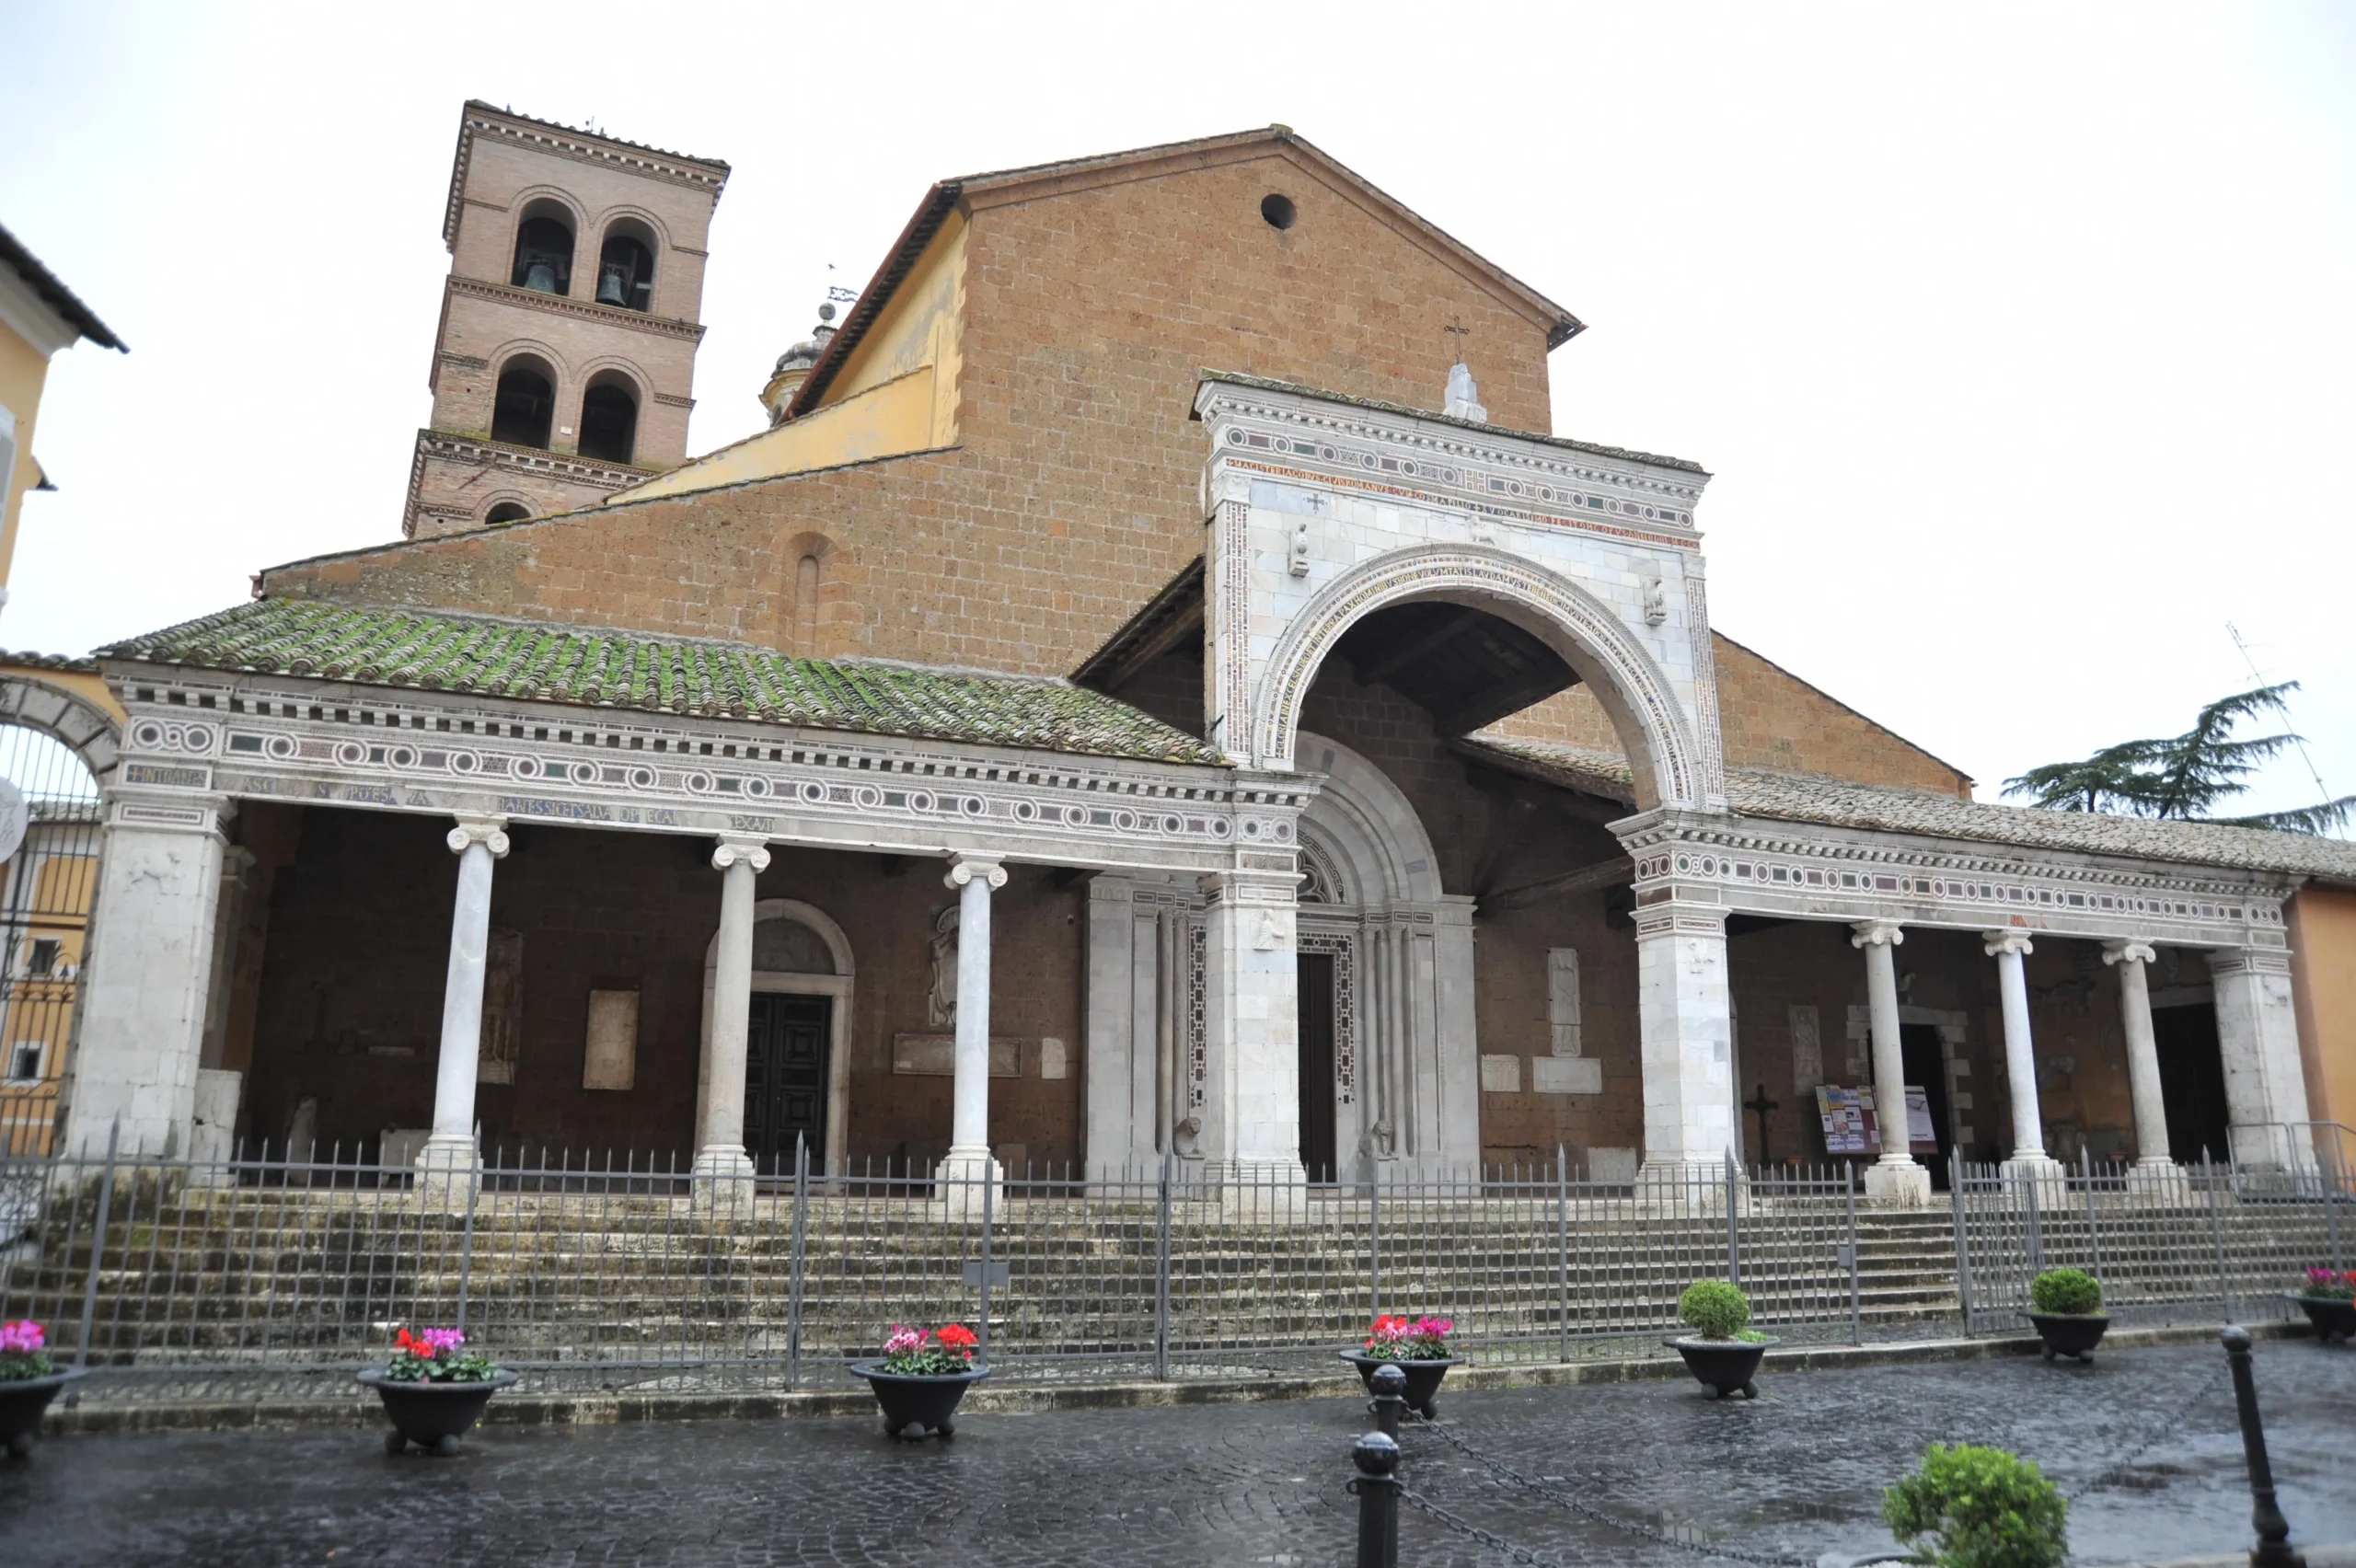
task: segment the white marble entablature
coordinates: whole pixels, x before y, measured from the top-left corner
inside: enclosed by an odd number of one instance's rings
[[[118,780],[148,795],[191,793],[437,814],[493,811],[515,821],[699,835],[735,834],[861,851],[941,857],[962,851],[1033,863],[1212,872],[1293,870],[1299,813],[1318,790],[1315,778],[778,726],[725,719],[567,707],[463,693],[146,666],[114,683],[130,713]]]
[[[1206,379],[1195,404],[1209,435],[1204,497],[1210,519],[1205,590],[1211,676],[1206,689],[1207,732],[1233,759],[1259,769],[1289,769],[1301,702],[1325,656],[1358,619],[1395,604],[1437,601],[1471,605],[1508,618],[1555,648],[1606,707],[1630,752],[1644,758],[1642,791],[1650,801],[1705,811],[1723,810],[1725,789],[1703,570],[1691,511],[1709,476],[1674,460],[1616,453],[1262,384]]]
[[[1984,932],[2000,928],[2096,940],[2122,940],[2209,948],[2284,949],[2284,905],[2298,879],[2269,872],[2244,872],[1991,846],[1865,830],[1656,810],[1611,824],[1634,861],[1636,897],[1717,906],[1737,913],[1847,922],[1889,919],[1907,926]]]

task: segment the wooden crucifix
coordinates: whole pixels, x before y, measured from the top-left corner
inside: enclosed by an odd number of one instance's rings
[[[1449,324],[1443,328],[1444,333],[1461,338],[1471,336],[1472,329],[1463,328],[1461,324],[1461,317],[1451,317]],[[1460,340],[1453,356],[1457,361],[1461,361],[1463,346]]]
[[[1744,1108],[1757,1114],[1760,1128],[1758,1163],[1762,1166],[1772,1163],[1768,1145],[1768,1113],[1780,1107],[1780,1102],[1769,1098],[1762,1081],[1756,1085],[1754,1096],[1743,1103]]]

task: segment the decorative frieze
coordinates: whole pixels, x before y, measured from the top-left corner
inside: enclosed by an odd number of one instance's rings
[[[2282,948],[2285,942],[2282,904],[2292,891],[2289,879],[2269,873],[2161,868],[2152,864],[1806,824],[1655,811],[1616,825],[1634,859],[1639,905],[1665,900],[1715,905],[1734,912],[1849,921],[1872,920],[1976,930],[2008,928],[2101,940],[2131,938],[2189,945]]]
[[[1213,767],[1172,766],[796,729],[630,709],[559,709],[465,694],[188,673],[175,683],[126,687],[125,782],[264,799],[440,813],[490,808],[510,818],[662,831],[735,834],[897,853],[941,854],[962,847],[1047,863],[1250,873],[1288,880],[1295,872],[1298,815],[1317,787],[1295,777],[1256,778]]]

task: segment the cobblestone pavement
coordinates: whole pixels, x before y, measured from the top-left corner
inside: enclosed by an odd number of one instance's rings
[[[987,1564],[1003,1568],[1207,1564],[1335,1565],[1349,1562],[1356,1503],[1343,1493],[1350,1440],[1368,1424],[1357,1401],[970,1417],[953,1444],[894,1445],[872,1419],[479,1431],[458,1458],[387,1458],[373,1435],[359,1432],[86,1437],[47,1444],[29,1462],[0,1466],[0,1561],[13,1565],[269,1564]],[[1413,1491],[1534,1554],[1523,1560],[1408,1512],[1401,1560],[1420,1568],[1486,1568],[1516,1562],[1700,1568],[1732,1548],[1793,1562],[1879,1546],[1878,1492],[1933,1439],[1993,1442],[2037,1458],[2072,1498],[2072,1542],[2081,1561],[2201,1555],[2246,1546],[2248,1505],[2223,1353],[2212,1346],[2118,1352],[2087,1367],[2012,1359],[1771,1376],[1755,1402],[1712,1401],[1689,1381],[1444,1396],[1441,1415],[1473,1455],[1411,1428],[1403,1470]],[[2356,1540],[2356,1479],[2346,1459],[2356,1420],[2356,1351],[2293,1341],[2258,1346],[2258,1379],[2284,1505],[2299,1541]],[[1558,1494],[1669,1538],[1629,1532],[1566,1510]],[[1539,1486],[1512,1484],[1474,1455],[1497,1458]]]

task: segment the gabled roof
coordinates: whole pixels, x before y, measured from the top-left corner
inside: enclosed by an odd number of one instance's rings
[[[1520,300],[1532,316],[1548,321],[1548,348],[1558,347],[1585,328],[1569,311],[1463,244],[1284,125],[941,180],[931,188],[789,407],[789,419],[813,410],[951,211],[1056,193],[1227,162],[1253,149],[1287,148],[1415,237]]]
[[[1861,784],[1826,777],[1732,766],[1727,769],[1727,807],[1739,816],[2002,845],[2015,847],[2278,872],[2356,884],[2356,843],[2312,836],[2201,823],[2067,812],[1980,802],[1932,790]],[[1550,743],[1488,738],[1453,743],[1460,754],[1525,777],[1634,805],[1628,762],[1616,754]]]
[[[83,337],[103,347],[127,352],[127,347],[100,319],[5,227],[0,227],[0,265],[10,267],[39,299]]]
[[[1221,765],[1221,755],[1195,738],[1111,698],[1059,681],[867,662],[803,660],[745,643],[610,633],[589,628],[462,615],[354,607],[302,600],[261,600],[100,649],[99,660],[318,678],[370,686],[465,692],[528,701],[724,717],[781,726],[910,737],[1182,764]]]

